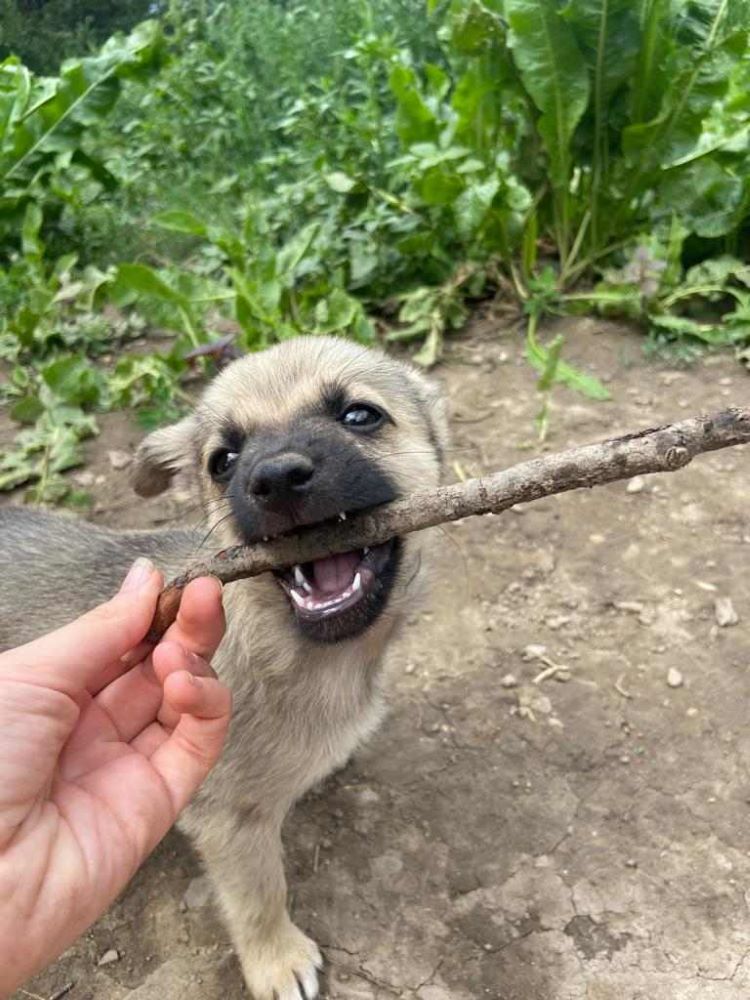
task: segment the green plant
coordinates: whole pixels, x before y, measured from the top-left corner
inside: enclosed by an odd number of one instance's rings
[[[6,457],[6,484],[28,472],[46,497],[60,489],[56,464],[72,461],[95,412],[115,406],[134,407],[148,424],[175,416],[185,402],[180,382],[189,365],[205,367],[232,337],[237,350],[254,350],[304,331],[403,342],[425,366],[439,360],[446,336],[463,325],[477,297],[513,294],[527,320],[526,355],[539,374],[541,436],[549,431],[549,394],[558,382],[598,400],[608,398],[607,388],[566,361],[561,340],[544,341],[543,317],[591,310],[628,316],[642,325],[653,349],[731,346],[744,359],[750,339],[750,285],[745,264],[750,217],[749,0],[428,0],[295,3],[171,0],[153,21],[107,43],[100,53],[69,61],[55,78],[36,77],[15,58],[0,63],[0,355],[15,373],[25,365],[31,379],[24,390],[15,374],[2,390],[17,419],[26,421],[16,458]],[[68,380],[51,386],[43,373],[59,362]],[[52,445],[52,411],[69,436]]]
[[[93,266],[79,267],[76,253],[50,253],[50,245],[60,242],[65,213],[76,212],[116,186],[117,180],[94,149],[89,136],[115,104],[125,79],[142,78],[157,68],[161,46],[159,25],[148,21],[127,37],[112,38],[97,55],[66,61],[58,78],[36,78],[13,56],[0,63],[0,293],[4,309],[0,327],[0,355],[14,366],[3,390],[12,417],[24,426],[11,449],[0,459],[0,491],[32,482],[31,497],[40,502],[60,499],[71,491],[61,474],[82,461],[80,442],[97,431],[90,409],[106,405],[107,393],[105,376],[77,352],[83,349],[90,357],[110,349],[119,333],[96,312],[112,275]]]

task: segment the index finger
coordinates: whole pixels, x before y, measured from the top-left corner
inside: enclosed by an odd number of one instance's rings
[[[101,687],[100,678],[106,672],[111,673],[111,667],[144,638],[149,627],[163,581],[162,575],[148,559],[137,559],[117,594],[108,601],[96,607],[69,624],[6,654],[6,664],[23,666],[27,680],[44,684],[74,697],[84,690],[96,691]],[[123,664],[121,672],[128,668]]]

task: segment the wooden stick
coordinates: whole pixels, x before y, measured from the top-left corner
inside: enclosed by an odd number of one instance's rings
[[[500,513],[517,504],[584,487],[589,488],[641,474],[676,471],[689,463],[698,454],[750,442],[750,408],[735,407],[706,416],[689,418],[682,421],[535,458],[488,476],[419,493],[349,516],[346,521],[309,527],[265,543],[233,547],[195,564],[168,585],[162,593],[148,638],[157,642],[176,617],[182,590],[187,583],[200,576],[211,575],[226,583],[345,551],[381,544],[391,538],[468,516]]]

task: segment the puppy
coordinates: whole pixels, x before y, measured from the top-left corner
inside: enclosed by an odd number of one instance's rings
[[[346,761],[358,743],[373,731],[381,717],[380,662],[387,644],[412,600],[421,575],[424,536],[411,535],[373,548],[346,553],[226,586],[224,596],[228,630],[213,665],[234,693],[235,712],[230,740],[222,759],[180,822],[196,845],[211,876],[250,991],[257,1000],[311,1000],[318,994],[319,949],[288,917],[280,829],[292,802]],[[139,447],[134,464],[134,489],[144,497],[163,492],[177,472],[192,472],[198,483],[212,549],[262,538],[392,500],[415,489],[438,485],[447,426],[440,394],[418,371],[381,353],[338,339],[302,337],[234,362],[211,383],[194,412],[177,424],[150,434]],[[195,557],[206,531],[182,530],[119,533],[48,513],[8,507],[0,509],[0,648],[15,645],[59,625],[112,594],[135,556],[148,555],[171,577]]]

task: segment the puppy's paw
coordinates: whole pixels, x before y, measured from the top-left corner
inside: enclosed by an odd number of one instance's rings
[[[242,968],[247,985],[254,1000],[314,1000],[318,995],[318,971],[322,966],[322,958],[317,945],[290,922],[271,940],[263,942],[247,950],[242,958]]]

